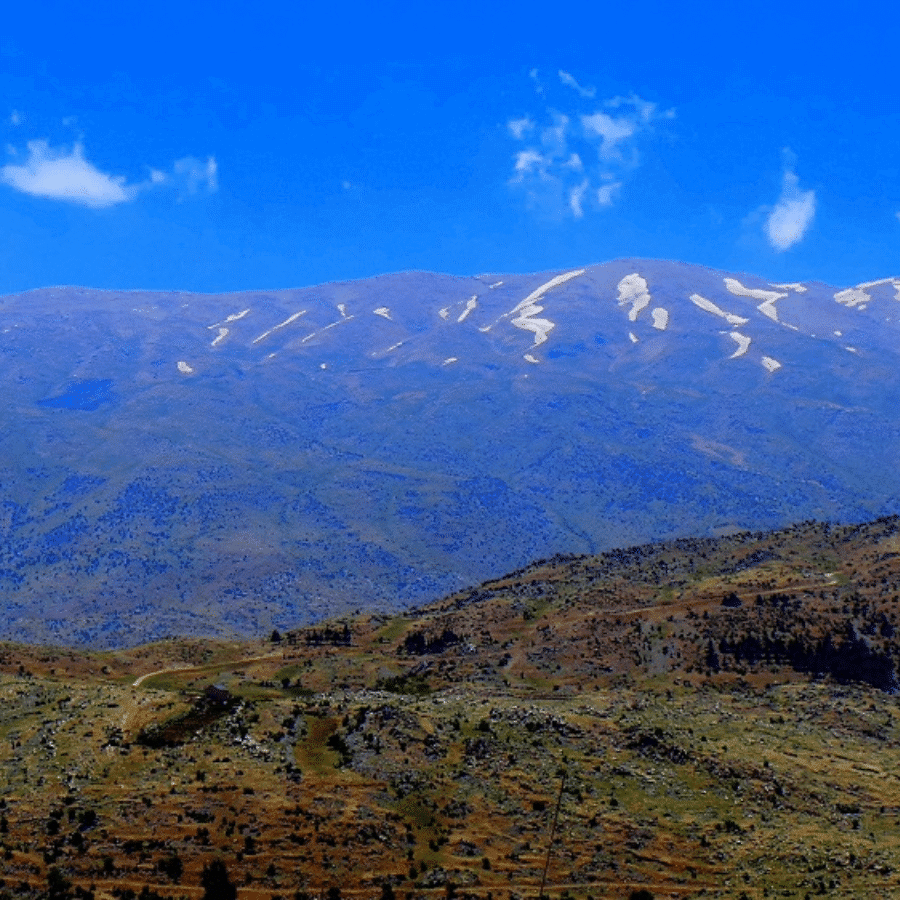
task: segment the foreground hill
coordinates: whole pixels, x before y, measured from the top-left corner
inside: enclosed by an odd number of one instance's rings
[[[0,897],[38,897],[53,884],[56,898],[91,891],[97,900],[125,896],[200,897],[203,873],[219,860],[242,898],[305,897],[537,897],[549,855],[545,895],[560,898],[697,897],[893,896],[900,891],[900,785],[893,774],[900,741],[900,712],[894,692],[900,646],[895,632],[900,576],[900,520],[888,519],[850,528],[808,522],[777,532],[671,542],[597,556],[552,559],[399,617],[367,616],[286,632],[257,645],[178,640],[107,653],[6,645],[0,663],[0,779]]]
[[[657,261],[622,260],[561,273],[464,278],[412,273],[305,289],[210,296],[59,288],[0,298],[0,635],[20,640],[114,647],[169,635],[250,636],[358,608],[398,611],[555,553],[588,553],[657,539],[774,527],[799,518],[858,521],[898,510],[900,431],[887,427],[900,403],[899,278],[842,290],[819,284],[771,285],[758,278]]]

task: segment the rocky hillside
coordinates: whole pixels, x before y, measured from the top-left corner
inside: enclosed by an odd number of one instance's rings
[[[106,653],[7,645],[0,651],[0,898],[197,898],[213,877],[236,888],[239,900],[282,898],[538,896],[546,869],[545,896],[568,900],[616,897],[721,898],[891,896],[900,891],[900,789],[893,774],[900,740],[896,687],[899,523],[893,518],[853,528],[806,523],[776,532],[677,541],[594,556],[548,560],[403,616],[367,615],[270,635],[266,642],[242,645],[183,640]]]

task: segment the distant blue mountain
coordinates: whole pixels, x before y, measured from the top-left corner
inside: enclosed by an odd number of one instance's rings
[[[841,290],[818,283],[773,285],[755,277],[660,261],[620,260],[567,272],[469,277],[408,273],[304,289],[219,295],[50,289],[0,298],[0,638],[99,645],[129,644],[169,634],[252,635],[355,609],[397,610],[554,554],[589,552],[670,537],[773,527],[800,519],[863,520],[900,509],[900,277]]]

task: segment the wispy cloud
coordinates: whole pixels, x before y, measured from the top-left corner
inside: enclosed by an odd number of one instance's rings
[[[570,189],[569,196],[569,202],[571,211],[576,218],[581,218],[583,215],[583,204],[584,198],[589,186],[589,182],[586,179],[578,185]]]
[[[560,69],[558,73],[561,83],[573,89],[585,98],[594,98],[597,90],[593,87],[584,87],[569,73]]]
[[[189,156],[175,162],[173,167],[175,176],[182,179],[190,193],[196,193],[201,187],[205,188],[208,192],[213,193],[218,190],[218,166],[214,157],[208,157],[205,161]]]
[[[151,168],[145,181],[129,183],[126,176],[104,172],[87,158],[83,144],[79,141],[70,147],[54,148],[45,139],[27,142],[25,154],[14,147],[8,148],[13,160],[0,168],[0,182],[20,192],[34,197],[65,202],[95,209],[108,208],[133,201],[144,191],[165,186],[173,187],[184,193],[195,194],[201,187],[213,193],[218,187],[217,161],[211,157],[204,161],[189,156],[174,162],[171,172]]]
[[[557,84],[552,80],[545,84],[533,69],[531,74],[540,108],[506,122],[508,132],[520,145],[513,154],[513,173],[509,183],[524,192],[531,204],[559,214],[581,218],[590,210],[612,205],[627,176],[640,165],[640,145],[661,121],[675,117],[674,110],[660,110],[657,105],[634,94],[597,101],[595,88],[582,86],[572,74],[559,69]]]
[[[786,150],[781,196],[768,215],[765,225],[765,233],[772,247],[779,252],[783,252],[802,240],[814,217],[816,205],[815,191],[811,190],[805,191],[800,190],[798,177],[793,170],[793,155]]]

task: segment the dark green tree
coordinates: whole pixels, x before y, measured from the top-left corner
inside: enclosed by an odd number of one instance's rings
[[[47,876],[47,895],[48,900],[68,900],[72,897],[71,890],[71,883],[63,874],[60,869],[54,866],[49,869]]]
[[[204,866],[201,877],[201,884],[204,889],[204,900],[236,900],[237,894],[237,887],[230,881],[224,861],[216,859],[212,861],[208,866]]]

